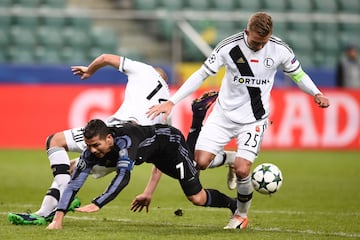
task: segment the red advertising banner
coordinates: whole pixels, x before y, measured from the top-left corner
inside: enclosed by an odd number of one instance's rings
[[[89,119],[96,118],[105,119],[117,110],[124,97],[124,87],[120,86],[40,85],[29,85],[0,85],[1,120],[0,129],[2,136],[0,140],[0,148],[45,148],[46,137],[55,132],[75,127],[84,126]],[[320,109],[314,103],[312,98],[297,89],[291,88],[287,89],[276,89],[272,90],[271,113],[270,119],[272,123],[266,132],[262,147],[264,149],[345,149],[360,150],[360,90],[342,90],[330,89],[323,92],[330,98],[331,107],[327,109]],[[202,94],[202,90],[185,99],[176,106],[173,111],[173,125],[181,129],[186,137],[191,121],[191,105],[192,99]],[[235,148],[232,142],[228,148]]]

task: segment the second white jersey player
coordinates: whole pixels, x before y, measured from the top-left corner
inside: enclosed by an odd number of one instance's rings
[[[141,125],[152,125],[157,123],[161,123],[160,117],[156,118],[152,120],[147,117],[146,113],[151,106],[155,104],[161,103],[161,101],[166,101],[169,97],[169,91],[167,83],[159,73],[159,69],[141,62],[135,61],[121,56],[120,59],[119,71],[124,73],[128,76],[128,80],[125,91],[124,100],[122,104],[115,114],[110,117],[106,122],[111,123],[117,120],[129,120],[134,121]]]
[[[157,123],[161,123],[161,115],[153,119],[149,119],[146,114],[148,108],[155,104],[157,104],[168,99],[170,94],[168,86],[165,80],[166,76],[162,69],[153,67],[153,66],[121,56],[109,55],[105,56],[110,59],[116,59],[111,65],[115,67],[115,63],[119,62],[117,69],[127,75],[128,78],[127,83],[125,88],[124,99],[118,110],[105,121],[109,126],[119,124],[124,121],[133,121],[141,125],[152,125]],[[82,128],[75,128],[64,131],[69,151],[76,152],[82,152],[86,147],[82,134]]]

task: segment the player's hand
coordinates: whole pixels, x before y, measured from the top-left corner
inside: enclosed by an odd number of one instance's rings
[[[80,212],[87,213],[96,212],[100,210],[100,208],[94,204],[92,203],[87,205],[86,205],[82,207],[76,208],[75,209],[76,212]]]
[[[81,76],[81,80],[87,79],[87,78],[91,76],[91,75],[88,71],[88,67],[84,66],[71,66],[71,69],[74,75],[79,75]]]
[[[58,211],[57,210],[52,221],[47,227],[46,229],[51,229],[49,230],[56,229],[62,229],[62,222],[65,215],[64,212]]]
[[[321,94],[317,94],[314,96],[314,100],[316,104],[317,103],[319,107],[324,108],[326,108],[330,106],[329,99],[323,95]]]
[[[170,101],[166,101],[166,102],[150,107],[148,112],[146,113],[149,119],[150,118],[152,120],[160,114],[162,113],[163,115],[162,121],[165,123],[167,120],[168,116],[169,116],[174,105],[174,103]]]
[[[50,230],[57,229],[62,229],[62,225],[61,222],[55,221],[53,221],[45,228]]]
[[[145,194],[141,194],[137,196],[136,196],[134,200],[132,201],[131,206],[131,211],[136,212],[141,212],[145,206],[146,208],[146,212],[150,211],[149,210],[149,206],[151,201],[151,197]]]

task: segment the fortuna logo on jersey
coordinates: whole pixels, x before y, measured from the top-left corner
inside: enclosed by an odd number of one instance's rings
[[[234,76],[233,83],[238,84],[255,85],[262,85],[269,84],[270,82],[270,80],[266,79],[259,79],[252,77],[246,77],[238,76]]]

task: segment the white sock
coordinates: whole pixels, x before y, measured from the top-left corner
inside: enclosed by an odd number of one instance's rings
[[[236,155],[237,152],[235,151],[225,151],[226,157],[225,164],[232,165],[234,164]]]
[[[253,195],[252,194],[254,190],[253,187],[251,183],[251,175],[249,175],[249,176],[243,179],[238,179],[237,182],[237,189],[238,195],[247,196]],[[242,218],[246,218],[251,204],[252,198],[250,197],[251,198],[247,201],[242,202],[242,201],[237,200],[237,212]]]
[[[67,152],[66,152],[65,148],[61,147],[53,147],[47,150],[48,158],[50,162],[50,166],[55,165],[62,164],[66,164],[70,166],[70,159]]]
[[[40,209],[34,213],[40,216],[45,217],[47,216],[57,207],[58,201],[54,196],[49,195],[45,195],[42,202]],[[54,180],[50,188],[51,189],[56,189],[57,187],[57,185],[55,181]]]
[[[223,152],[219,152],[212,161],[209,165],[208,168],[213,168],[221,166],[224,164],[225,153]]]
[[[56,147],[48,149],[48,156],[50,163],[51,166],[61,164],[65,164],[70,166],[70,160],[68,155],[65,149],[61,147]],[[54,196],[49,195],[45,195],[42,202],[40,209],[36,212],[35,212],[37,215],[46,217],[47,216],[57,207],[58,201]],[[60,194],[60,198],[62,194],[71,178],[69,174],[57,174],[54,178],[54,179],[50,187],[50,189],[55,189],[59,190]]]
[[[210,164],[209,167],[210,168],[218,167],[224,165],[224,164],[233,165],[235,160],[236,154],[236,152],[234,151],[226,151],[218,153]]]

